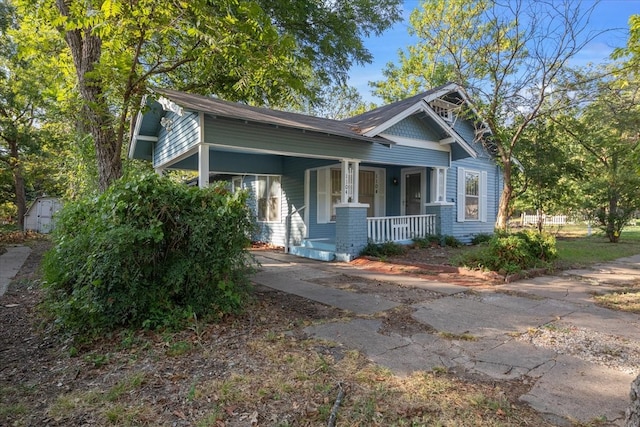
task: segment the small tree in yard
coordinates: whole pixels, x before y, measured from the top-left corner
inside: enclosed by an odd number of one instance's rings
[[[640,123],[640,81],[634,76],[625,81],[625,73],[621,74],[620,70],[612,69],[613,77],[593,77],[588,80],[581,76],[576,80],[589,82],[575,85],[574,97],[583,102],[575,102],[573,108],[567,110],[567,114],[554,118],[563,132],[558,137],[575,144],[581,150],[575,153],[586,178],[580,183],[586,199],[585,206],[603,230],[609,241],[615,243],[619,241],[622,230],[640,207],[640,174],[638,170],[640,159],[640,137],[638,130]]]
[[[194,315],[201,318],[214,316],[240,309],[247,291],[248,275],[251,264],[247,249],[252,221],[244,192],[230,193],[221,184],[207,189],[188,187],[150,173],[132,180],[120,180],[98,198],[86,198],[65,207],[59,217],[54,237],[56,245],[46,256],[45,273],[48,306],[63,328],[86,335],[121,327],[154,327],[175,326]]]

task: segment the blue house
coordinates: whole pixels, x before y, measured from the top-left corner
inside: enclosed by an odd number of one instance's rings
[[[502,183],[500,170],[491,154],[483,148],[482,139],[489,135],[460,86],[449,84],[341,121],[256,107],[165,89],[152,91],[145,99],[146,108],[138,115],[129,151],[130,158],[148,160],[159,173],[171,169],[198,171],[198,185],[205,188],[213,180],[226,180],[233,189],[245,188],[250,190],[260,231],[256,239],[280,246],[294,254],[327,260],[335,259],[348,261],[356,257],[368,242],[405,241],[429,235],[451,235],[467,243],[476,234],[493,232]]]

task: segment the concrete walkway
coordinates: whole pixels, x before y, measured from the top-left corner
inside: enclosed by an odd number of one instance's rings
[[[640,341],[640,316],[601,308],[593,304],[593,293],[613,290],[625,284],[640,283],[640,255],[596,266],[591,269],[566,271],[560,276],[545,276],[504,285],[471,289],[467,287],[409,277],[372,272],[337,263],[322,263],[271,252],[257,252],[257,257],[263,267],[253,280],[257,283],[301,296],[362,315],[348,322],[331,322],[305,328],[310,336],[331,340],[361,351],[374,362],[387,367],[399,375],[445,367],[453,371],[484,376],[494,380],[519,380],[531,385],[531,389],[519,398],[557,425],[570,425],[574,422],[588,423],[597,419],[605,425],[622,425],[629,400],[630,383],[640,372],[625,372],[517,339],[518,335],[542,326],[565,329],[578,328],[622,340]],[[388,310],[400,304],[376,295],[374,290],[369,294],[354,293],[316,284],[309,281],[335,276],[338,272],[352,277],[391,282],[437,292],[440,296],[412,305],[414,319],[435,329],[438,333],[418,333],[408,336],[391,333],[381,334],[382,321],[370,315]]]
[[[31,252],[30,247],[19,245],[6,246],[7,252],[1,255],[0,256],[0,297],[6,292],[11,281],[19,271]]]
[[[567,330],[576,328],[630,342],[640,342],[640,316],[605,309],[594,305],[592,294],[616,289],[625,284],[640,283],[640,255],[595,266],[591,269],[566,271],[560,276],[545,276],[498,286],[471,289],[461,286],[411,277],[371,272],[340,263],[323,263],[272,252],[256,252],[256,257],[263,265],[254,282],[298,295],[358,314],[349,322],[330,322],[306,328],[308,335],[334,341],[363,352],[373,361],[389,368],[399,375],[445,367],[454,371],[486,376],[494,380],[520,380],[531,385],[530,390],[519,398],[557,425],[571,425],[572,421],[587,423],[597,419],[607,421],[603,425],[622,425],[631,382],[639,372],[625,372],[518,340],[517,335],[544,325]],[[396,283],[438,293],[439,297],[412,304],[414,319],[441,333],[416,333],[408,336],[393,333],[381,334],[382,321],[372,315],[397,307],[400,303],[388,300],[372,292],[368,294],[354,293],[316,284],[310,281],[330,278],[342,273],[350,277]],[[9,246],[7,252],[0,257],[0,297],[32,251],[25,246]],[[475,340],[464,340],[463,336],[472,336]]]

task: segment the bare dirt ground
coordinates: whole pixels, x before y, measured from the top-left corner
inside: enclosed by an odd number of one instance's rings
[[[194,320],[186,331],[123,331],[106,336],[93,343],[81,345],[59,334],[43,317],[38,307],[42,297],[39,268],[43,252],[51,245],[43,240],[32,242],[33,251],[0,303],[0,425],[31,426],[156,425],[179,426],[325,426],[339,387],[345,387],[347,394],[340,410],[338,426],[390,425],[529,425],[544,426],[548,424],[515,398],[524,392],[522,383],[497,383],[475,378],[458,378],[447,372],[420,373],[408,378],[399,378],[373,365],[358,353],[329,343],[307,339],[301,331],[306,325],[349,317],[344,311],[262,287],[255,288],[254,298],[244,314],[227,317],[219,324],[203,324]],[[378,282],[355,281],[346,276],[332,281],[332,286],[349,286],[355,291],[373,291],[406,304],[435,297],[427,292]],[[424,330],[424,326],[412,320],[408,307],[403,306],[384,315],[383,332],[409,334]]]

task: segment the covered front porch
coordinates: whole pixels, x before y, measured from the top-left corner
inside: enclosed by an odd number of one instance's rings
[[[403,244],[409,243],[416,239],[438,234],[438,214],[426,214],[424,215],[414,215],[379,217],[366,217],[366,243],[377,243],[393,242]],[[338,235],[334,238],[306,238],[298,245],[289,243],[285,249],[289,253],[299,256],[323,261],[344,260],[352,260],[358,253],[350,253],[349,249],[352,243],[358,247],[361,242],[358,238],[359,233],[350,233],[346,236]],[[338,245],[340,241],[340,246],[347,249],[344,253],[337,252]],[[340,221],[336,217],[336,222]]]
[[[446,170],[440,167],[388,166],[365,164],[351,160],[343,160],[339,165],[305,170],[305,205],[287,215],[286,222],[285,250],[295,255],[327,261],[335,260],[349,261],[357,257],[367,244],[388,242],[409,243],[414,239],[435,235],[449,234],[452,222],[447,220],[453,217],[453,203],[447,203],[444,193]],[[442,179],[442,185],[438,186],[438,178]],[[300,233],[301,225],[304,232]]]
[[[243,189],[250,191],[258,229],[253,239],[284,247],[286,252],[296,255],[326,261],[349,261],[355,258],[368,243],[382,243],[386,242],[409,243],[414,239],[435,235],[450,234],[450,224],[446,220],[453,217],[453,203],[446,203],[445,184],[447,170],[441,166],[387,165],[350,159],[312,158],[282,154],[269,154],[226,149],[209,145],[208,150],[194,150],[191,156],[173,165],[173,168],[199,170],[198,184],[202,187],[208,186],[210,181],[224,180],[232,191]]]

